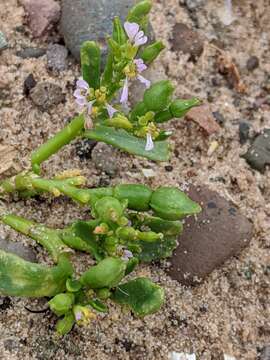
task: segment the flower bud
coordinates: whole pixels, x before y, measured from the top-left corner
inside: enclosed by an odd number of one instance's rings
[[[118,200],[113,197],[111,197],[107,196],[100,199],[95,203],[95,207],[96,217],[100,219],[106,223],[110,223],[111,222],[116,223],[119,221],[123,214],[123,208],[121,204]]]
[[[126,267],[125,262],[118,258],[109,257],[97,263],[99,264],[92,267],[81,276],[80,280],[82,284],[89,287],[93,289],[107,288],[111,288],[117,285],[125,275],[125,271]]]
[[[71,309],[73,304],[74,304],[75,299],[74,294],[70,293],[61,293],[63,294],[59,294],[52,298],[48,303],[51,310],[54,313],[58,316],[61,316],[65,314]]]
[[[71,311],[66,314],[65,314],[64,318],[58,320],[56,324],[56,330],[58,335],[63,336],[71,331],[74,324],[75,323],[75,319],[73,314],[72,311]]]
[[[140,58],[145,62],[143,63],[149,64],[155,60],[163,49],[165,48],[164,44],[160,41],[158,41],[146,47],[142,52],[140,56]]]
[[[153,194],[150,203],[151,208],[153,209],[156,215],[164,219],[172,220],[176,220],[192,214],[196,214],[201,211],[201,207],[197,203],[193,201],[183,192],[173,187],[159,187]]]
[[[145,91],[143,101],[149,111],[153,111],[156,112],[164,110],[169,104],[170,103],[172,94],[174,90],[174,88],[170,81],[166,80],[161,81],[153,84],[150,88]]]

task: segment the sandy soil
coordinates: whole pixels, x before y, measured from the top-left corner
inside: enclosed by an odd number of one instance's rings
[[[254,133],[270,125],[270,106],[252,107],[255,100],[263,96],[262,88],[270,71],[270,4],[268,0],[240,0],[234,3],[236,21],[225,28],[216,14],[223,1],[209,0],[206,6],[196,13],[199,31],[209,41],[215,40],[223,43],[224,49],[232,56],[239,67],[242,79],[247,86],[247,94],[239,94],[228,86],[227,82],[216,70],[217,51],[207,45],[204,53],[197,63],[187,62],[187,56],[180,56],[167,49],[160,61],[168,76],[177,85],[177,95],[195,95],[211,102],[213,111],[220,111],[224,116],[225,122],[220,133],[215,138],[220,145],[211,157],[206,154],[213,138],[205,138],[196,125],[182,121],[173,121],[167,127],[175,130],[171,141],[175,149],[169,164],[173,167],[173,172],[166,172],[164,166],[168,164],[156,164],[116,152],[119,174],[111,179],[97,171],[91,161],[81,161],[75,154],[74,144],[70,145],[46,164],[44,174],[49,176],[60,170],[79,167],[89,179],[89,185],[99,185],[101,177],[112,184],[120,182],[143,182],[154,187],[162,184],[181,185],[189,183],[205,183],[233,201],[254,224],[256,235],[247,249],[239,256],[229,260],[223,268],[213,272],[203,284],[193,289],[183,287],[169,278],[164,271],[165,264],[139,267],[138,273],[148,275],[166,289],[166,304],[160,312],[141,320],[111,304],[110,313],[87,328],[76,327],[72,333],[59,341],[55,338],[53,330],[56,318],[48,312],[37,314],[30,313],[24,306],[37,309],[44,308],[44,302],[21,299],[12,299],[11,307],[0,313],[1,328],[0,359],[44,359],[151,360],[169,359],[170,351],[196,353],[199,360],[222,360],[224,353],[234,356],[238,360],[255,360],[263,346],[270,343],[269,285],[270,267],[269,249],[270,245],[270,174],[269,170],[263,175],[252,170],[240,156],[246,151],[248,145],[240,146],[238,128],[240,120],[250,121]],[[1,53],[0,60],[0,145],[13,145],[19,154],[16,160],[17,168],[26,168],[31,151],[63,126],[75,112],[71,86],[79,73],[78,68],[71,59],[69,68],[58,76],[49,72],[46,67],[46,57],[25,60],[16,56],[16,51],[26,45],[47,47],[47,43],[32,40],[28,32],[20,32],[24,13],[16,0],[1,0],[0,27],[8,38],[11,48]],[[17,201],[7,204],[8,209],[53,226],[62,227],[73,219],[87,217],[87,208],[84,212],[66,199]],[[61,85],[66,97],[66,102],[55,107],[48,113],[39,111],[30,100],[23,95],[23,82],[28,73],[33,73],[37,81],[49,80]],[[169,46],[172,27],[178,21],[194,26],[190,13],[175,0],[155,0],[152,21],[157,36]],[[0,236],[34,245],[31,241],[0,225]],[[251,73],[246,70],[246,61],[252,54],[260,58],[260,67]],[[79,271],[91,262],[86,255],[77,255]],[[146,167],[154,169],[156,176],[150,179],[144,178],[141,170]],[[45,261],[45,255],[38,247],[39,261]],[[220,86],[213,86],[213,78],[218,79]]]

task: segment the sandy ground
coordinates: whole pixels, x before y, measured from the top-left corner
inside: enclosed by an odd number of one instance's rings
[[[142,320],[136,318],[112,304],[108,315],[86,328],[75,327],[73,332],[59,341],[55,338],[53,330],[56,318],[49,313],[33,314],[26,310],[24,306],[36,309],[44,308],[44,301],[13,299],[9,308],[0,312],[1,331],[0,359],[45,359],[150,360],[168,359],[171,351],[195,353],[200,360],[222,360],[224,353],[234,356],[238,360],[256,360],[262,346],[270,343],[269,285],[270,267],[269,247],[270,213],[270,170],[263,175],[252,170],[240,156],[246,151],[248,145],[240,146],[238,128],[240,119],[249,121],[254,132],[270,126],[270,109],[267,105],[256,109],[252,105],[256,98],[262,97],[262,89],[270,70],[270,4],[268,0],[244,0],[234,1],[236,21],[225,28],[218,18],[217,11],[222,5],[222,1],[208,0],[206,6],[196,13],[199,30],[207,39],[222,42],[226,51],[232,56],[239,67],[242,79],[247,86],[247,93],[241,95],[229,88],[225,79],[217,73],[215,65],[218,53],[207,45],[203,55],[197,63],[188,62],[186,56],[180,56],[167,49],[160,61],[168,76],[177,86],[177,95],[195,95],[211,102],[213,111],[219,111],[224,115],[225,121],[221,132],[213,138],[205,138],[196,125],[182,121],[173,121],[167,127],[175,130],[171,142],[175,149],[169,164],[174,167],[172,172],[166,172],[164,166],[168,164],[157,164],[116,152],[119,174],[111,179],[97,170],[91,162],[81,161],[75,154],[74,144],[70,145],[46,164],[43,173],[49,176],[60,170],[79,167],[87,177],[91,186],[98,185],[101,178],[113,184],[121,182],[143,182],[154,187],[161,184],[180,185],[191,183],[205,183],[235,203],[254,224],[256,235],[247,249],[239,256],[229,260],[223,268],[213,272],[201,286],[192,289],[183,287],[169,278],[164,271],[165,264],[140,267],[137,273],[147,275],[166,289],[166,304],[160,312]],[[79,68],[70,60],[69,69],[58,75],[48,72],[45,57],[37,59],[20,59],[14,54],[24,45],[48,46],[17,30],[23,23],[23,10],[15,0],[1,0],[0,27],[9,39],[10,48],[0,55],[0,96],[2,100],[0,111],[0,145],[13,145],[18,153],[17,168],[27,168],[30,152],[47,138],[61,128],[75,112],[71,85],[79,74]],[[87,213],[65,199],[39,201],[35,200],[19,201],[7,204],[8,209],[53,226],[61,227],[71,222],[73,218],[84,218]],[[49,112],[41,113],[23,93],[23,82],[28,73],[33,73],[37,81],[49,80],[61,85],[66,97],[66,102],[55,107]],[[162,39],[168,46],[172,28],[177,21],[193,26],[190,13],[175,0],[154,1],[152,21],[157,37]],[[0,235],[33,245],[31,241],[0,225]],[[260,67],[251,73],[246,70],[246,61],[253,54],[260,59]],[[79,271],[91,262],[87,256],[77,255]],[[212,139],[218,140],[219,146],[212,156],[206,155]],[[155,171],[156,177],[149,179],[144,178],[141,170],[148,167]],[[39,261],[45,261],[45,254],[38,247]],[[220,86],[213,86],[213,78],[218,78]]]

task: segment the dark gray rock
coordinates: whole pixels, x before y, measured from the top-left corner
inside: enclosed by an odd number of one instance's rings
[[[172,45],[172,50],[177,52],[181,52],[185,54],[189,54],[192,61],[196,60],[202,54],[204,47],[204,41],[202,37],[198,32],[191,29],[185,24],[181,23],[177,23],[174,27],[172,33],[172,37],[171,41]]]
[[[18,56],[24,59],[31,58],[38,58],[46,54],[46,49],[39,48],[27,47],[17,52],[17,56]]]
[[[46,81],[47,82],[42,82],[37,84],[31,91],[30,94],[31,98],[36,105],[42,109],[40,110],[46,111],[51,107],[60,103],[64,101],[64,95],[62,91],[61,87],[53,83]]]
[[[18,242],[15,242],[4,239],[0,237],[0,249],[14,254],[21,257],[26,260],[32,262],[36,262],[37,260],[35,251],[29,247],[27,247]]]
[[[203,279],[215,269],[221,266],[226,260],[240,252],[250,242],[252,235],[252,224],[243,216],[239,212],[232,204],[215,192],[210,190],[205,186],[198,187],[192,186],[189,191],[189,196],[201,205],[203,210],[197,217],[191,217],[186,220],[184,226],[184,230],[179,239],[179,245],[175,251],[171,259],[171,266],[168,270],[169,275],[174,279],[185,285],[195,285]]]
[[[35,79],[34,78],[33,74],[32,73],[30,74],[25,78],[24,83],[24,93],[27,97],[28,96],[32,88],[33,89],[36,85],[37,83]]]
[[[106,174],[111,176],[115,176],[118,171],[117,160],[117,150],[111,146],[103,143],[98,143],[94,148],[92,151],[92,159],[97,169],[98,169],[106,173]]]
[[[239,140],[242,145],[246,143],[249,138],[250,128],[250,124],[244,121],[241,121],[239,124]]]
[[[56,44],[50,44],[47,50],[47,65],[49,69],[55,71],[60,71],[58,72],[65,70],[67,67],[67,60],[68,52],[66,48],[62,45]]]
[[[92,151],[96,145],[97,143],[96,141],[89,139],[81,139],[75,143],[75,151],[76,155],[81,159],[79,160],[86,160],[91,158]]]
[[[193,11],[200,7],[205,5],[205,0],[185,0],[185,4],[187,8],[191,11]]]
[[[243,156],[252,168],[261,172],[264,172],[266,165],[270,165],[270,129],[264,129],[261,134],[256,137],[251,146],[245,155]]]
[[[225,119],[223,115],[223,114],[218,111],[214,111],[216,112],[213,112],[213,115],[215,119],[219,125],[223,125],[225,123]]]
[[[270,345],[266,345],[262,350],[262,352],[261,352],[259,360],[270,360]]]
[[[105,0],[62,0],[62,13],[61,17],[60,28],[65,40],[66,45],[76,59],[80,60],[80,47],[83,42],[87,40],[94,40],[98,42],[104,52],[105,51],[106,45],[106,35],[112,33],[112,21],[115,16],[120,16],[123,21],[126,17],[130,8],[134,5],[135,0],[113,0],[109,1]]]
[[[3,33],[0,31],[0,52],[8,47],[8,43]]]
[[[257,56],[251,56],[248,60],[246,66],[249,71],[252,71],[259,67],[259,60]]]

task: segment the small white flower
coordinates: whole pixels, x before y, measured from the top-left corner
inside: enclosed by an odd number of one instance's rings
[[[125,30],[131,43],[134,43],[135,46],[139,46],[145,44],[148,40],[147,36],[145,36],[144,32],[139,30],[139,25],[136,23],[125,22],[124,25]]]
[[[152,137],[150,133],[147,133],[146,145],[145,146],[145,151],[151,151],[154,147],[154,143],[152,139]]]

